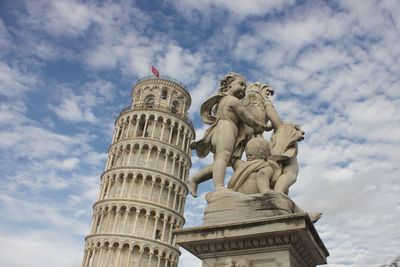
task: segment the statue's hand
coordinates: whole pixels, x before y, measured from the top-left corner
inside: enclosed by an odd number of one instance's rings
[[[258,124],[255,128],[254,126],[254,131],[255,135],[261,134],[265,131],[266,125],[262,124]]]

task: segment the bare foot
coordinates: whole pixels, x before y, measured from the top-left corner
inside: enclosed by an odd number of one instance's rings
[[[322,216],[322,212],[309,212],[308,215],[313,223],[317,222],[321,217]]]
[[[229,191],[229,192],[233,190],[227,188],[222,185],[220,186],[215,186],[215,192],[223,193],[221,192],[226,191],[224,192],[228,191]]]
[[[197,194],[198,184],[195,182],[194,182],[192,178],[190,179],[189,180],[189,190],[191,195],[195,198],[199,197],[198,196]]]

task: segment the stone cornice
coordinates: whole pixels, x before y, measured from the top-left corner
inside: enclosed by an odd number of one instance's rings
[[[155,139],[152,139],[148,137],[135,137],[135,138],[119,140],[119,141],[112,143],[108,149],[108,153],[110,153],[110,150],[114,147],[120,144],[129,144],[133,141],[137,140],[139,143],[139,141],[144,144],[154,143],[157,144],[162,144],[167,146],[173,149],[174,150],[178,151],[185,156],[186,160],[191,164],[191,160],[190,156],[185,153],[182,149],[170,144],[170,143],[163,141]]]
[[[157,112],[177,118],[180,121],[185,123],[191,131],[192,129],[193,134],[195,134],[195,133],[192,121],[187,117],[185,118],[182,117],[177,114],[172,113],[165,109],[159,109],[156,107],[151,108],[139,107],[132,107],[130,108],[122,111],[116,119],[114,123],[115,126],[116,124],[121,117],[131,112],[133,113],[138,112],[148,112],[157,113]],[[142,114],[144,113],[140,113],[138,114]]]
[[[121,167],[117,167],[109,169],[103,172],[100,176],[100,180],[102,180],[104,176],[110,172],[114,171],[123,170],[129,170],[136,171],[138,170],[144,172],[148,172],[158,174],[164,176],[166,176],[181,184],[185,189],[188,193],[188,186],[185,182],[170,174],[165,172],[149,168],[143,167],[142,167],[122,166]]]
[[[166,248],[174,251],[180,255],[181,255],[179,249],[164,242],[159,241],[152,239],[144,237],[136,236],[132,235],[116,234],[92,234],[85,237],[85,241],[88,241],[89,239],[100,238],[109,238],[113,240],[117,238],[121,241],[125,239],[129,239],[131,242],[137,240],[141,241],[148,244],[155,244]]]
[[[180,218],[182,221],[184,225],[186,221],[183,215],[176,211],[166,206],[160,205],[156,203],[143,200],[135,199],[103,199],[105,200],[100,200],[95,202],[93,205],[93,209],[95,209],[97,205],[105,203],[117,203],[122,205],[127,204],[125,205],[132,204],[142,204],[156,207],[162,210],[168,211],[173,214]]]

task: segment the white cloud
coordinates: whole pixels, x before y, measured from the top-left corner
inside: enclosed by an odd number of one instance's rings
[[[57,116],[66,121],[73,122],[86,122],[95,123],[98,121],[93,112],[95,108],[99,108],[104,103],[113,99],[113,85],[109,82],[101,80],[88,83],[79,88],[80,94],[75,94],[71,88],[61,88],[61,94],[56,96],[58,104],[52,104],[51,108],[57,115]]]
[[[77,249],[77,242],[71,241],[71,238],[67,235],[63,234],[63,231],[58,232],[57,234],[39,231],[29,233],[17,234],[2,233],[0,240],[0,244],[5,248],[0,251],[0,264],[3,266],[10,266],[21,267],[35,264],[35,266],[56,266],[65,267],[78,266],[81,262],[81,251]]]
[[[77,1],[51,1],[43,0],[45,1],[26,2],[27,8],[29,15],[28,17],[24,18],[26,24],[30,27],[44,28],[48,33],[56,35],[69,35],[74,36],[83,34],[88,28],[95,18],[95,14],[91,12],[88,6]]]
[[[0,96],[12,97],[16,97],[20,96],[26,92],[32,90],[37,82],[37,77],[31,73],[22,71],[17,67],[13,67],[3,62],[0,62]]]
[[[9,47],[11,43],[10,44],[10,39],[11,39],[10,35],[2,19],[0,19],[0,48],[5,49]]]
[[[219,0],[215,1],[205,0],[198,1],[192,0],[183,0],[179,1],[173,1],[172,3],[177,6],[178,10],[185,12],[192,11],[196,11],[206,15],[214,10],[226,10],[234,16],[246,17],[247,16],[257,16],[264,15],[270,12],[280,10],[286,7],[294,4],[294,1],[290,0],[269,1],[257,0],[250,0],[245,2],[238,0],[231,1],[227,0]]]

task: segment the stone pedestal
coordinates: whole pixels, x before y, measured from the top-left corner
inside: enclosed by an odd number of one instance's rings
[[[309,216],[305,213],[298,214],[282,215],[259,219],[247,220],[243,222],[223,223],[176,230],[175,232],[177,244],[184,248],[203,261],[202,267],[312,267],[317,265],[326,264],[326,259],[329,254],[310,220]]]

